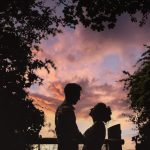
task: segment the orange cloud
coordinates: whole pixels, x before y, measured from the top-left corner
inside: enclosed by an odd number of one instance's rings
[[[56,99],[63,100],[64,98],[64,88],[62,84],[60,82],[56,81],[56,82],[51,83],[48,88],[49,88],[49,89],[53,95]]]

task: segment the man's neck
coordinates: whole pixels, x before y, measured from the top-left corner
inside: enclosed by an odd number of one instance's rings
[[[70,106],[74,105],[67,100],[64,100],[64,104],[66,104]]]
[[[93,123],[102,122],[103,122],[100,118],[99,120],[97,119],[92,118],[93,122]]]

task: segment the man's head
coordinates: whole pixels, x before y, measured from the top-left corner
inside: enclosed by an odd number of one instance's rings
[[[76,104],[79,99],[80,101],[80,91],[82,90],[81,86],[75,83],[69,83],[65,86],[64,90],[65,96],[66,101],[67,101],[71,104]]]

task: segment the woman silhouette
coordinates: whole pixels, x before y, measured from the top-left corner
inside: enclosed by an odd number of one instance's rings
[[[93,124],[90,128],[86,130],[84,134],[85,138],[85,143],[83,147],[83,150],[100,150],[104,142],[106,133],[105,124],[107,122],[111,120],[111,110],[109,106],[107,106],[103,103],[98,103],[98,104],[94,106],[91,110],[89,114],[92,118],[93,120]]]

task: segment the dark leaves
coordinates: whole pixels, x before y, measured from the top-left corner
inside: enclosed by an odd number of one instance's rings
[[[9,7],[8,9],[1,9],[0,7],[0,65],[0,106],[1,122],[0,127],[2,130],[1,135],[3,138],[1,148],[4,149],[24,150],[30,147],[26,145],[26,141],[31,139],[31,140],[39,138],[39,132],[41,128],[44,124],[44,113],[35,107],[31,99],[29,99],[26,89],[32,87],[30,86],[36,83],[42,84],[43,79],[39,77],[39,75],[35,73],[37,69],[45,68],[49,73],[51,68],[57,69],[56,68],[52,60],[41,60],[36,57],[36,55],[40,50],[39,44],[42,38],[47,38],[47,35],[50,34],[54,35],[60,31],[58,27],[60,20],[53,12],[51,8],[44,6],[42,1],[30,0],[12,0],[8,1],[5,1]],[[5,8],[5,4],[1,7]]]
[[[150,84],[150,46],[145,45],[146,50],[138,61],[136,65],[137,67],[137,69],[132,75],[128,73],[130,72],[124,71],[122,72],[128,77],[119,81],[124,81],[124,86],[125,88],[128,92],[128,100],[130,103],[130,108],[134,111],[136,115],[132,115],[131,119],[137,126],[139,133],[135,140],[136,140],[140,141],[141,145],[145,146],[146,144],[147,146],[150,139],[150,132],[148,127],[150,123],[150,88],[149,90]]]
[[[149,14],[150,8],[150,2],[146,0],[142,1],[134,0],[108,0],[95,0],[91,1],[79,0],[70,0],[68,4],[66,5],[65,5],[63,13],[64,13],[64,20],[66,24],[67,25],[71,27],[74,26],[75,28],[76,23],[72,20],[79,20],[85,27],[89,27],[94,30],[101,31],[103,31],[107,26],[109,29],[113,29],[115,27],[117,20],[114,20],[114,18],[116,18],[124,13],[128,13],[130,15],[132,23],[133,22],[137,22],[138,18],[136,16],[137,13],[140,13],[141,15],[140,21],[138,21],[140,27],[141,26],[145,24]],[[60,4],[64,5],[64,3],[60,0]]]

